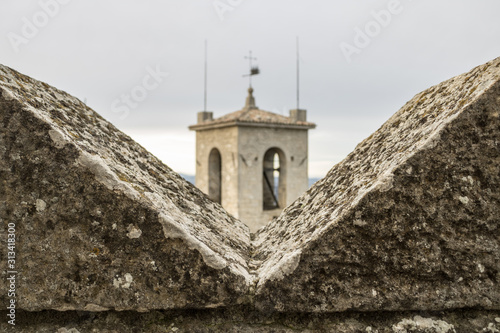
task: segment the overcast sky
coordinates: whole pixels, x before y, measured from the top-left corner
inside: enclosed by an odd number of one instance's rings
[[[415,94],[444,80],[467,71],[500,55],[500,0],[365,0],[347,1],[325,0],[142,0],[45,0],[37,1],[1,0],[0,5],[0,62],[34,78],[44,81],[81,99],[108,120],[135,139],[176,171],[193,175],[195,168],[195,134],[186,128],[196,122],[196,112],[203,110],[204,41],[208,39],[208,108],[217,117],[242,108],[249,82],[241,76],[248,71],[248,62],[243,58],[251,50],[262,73],[253,79],[256,103],[261,109],[283,114],[296,107],[295,82],[295,45],[297,35],[300,39],[301,61],[301,108],[308,109],[308,119],[319,125],[309,136],[310,177],[322,177],[335,164],[342,160],[361,140],[368,136]]]

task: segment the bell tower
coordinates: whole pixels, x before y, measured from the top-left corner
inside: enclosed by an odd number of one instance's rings
[[[188,129],[196,131],[196,186],[204,192],[213,200],[219,203],[230,213],[248,225],[253,232],[265,225],[274,217],[279,215],[282,210],[308,189],[308,130],[315,128],[315,124],[307,121],[307,111],[300,109],[290,110],[289,117],[258,109],[256,105],[252,87],[250,85],[244,108],[214,119],[212,112],[198,112],[197,123]]]

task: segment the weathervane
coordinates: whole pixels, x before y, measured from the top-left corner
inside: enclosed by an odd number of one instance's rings
[[[257,60],[257,58],[252,57],[252,51],[249,51],[249,56],[245,56],[244,58],[249,60],[249,74],[243,75],[244,77],[248,76],[249,78],[249,86],[251,89],[252,85],[252,76],[254,75],[258,75],[260,72],[258,67],[256,66],[252,66],[252,60]]]

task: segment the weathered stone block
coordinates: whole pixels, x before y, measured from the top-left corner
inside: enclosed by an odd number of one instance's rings
[[[7,223],[16,223],[16,261],[14,270],[18,271],[16,286],[17,308],[30,311],[50,309],[100,311],[109,309],[145,311],[152,309],[211,308],[247,302],[248,289],[251,279],[247,267],[249,251],[249,232],[247,227],[229,215],[220,207],[116,128],[78,100],[63,92],[0,65],[0,215],[2,244],[6,244]],[[0,304],[7,304],[7,283],[0,283]],[[1,250],[2,282],[6,279],[6,252]]]
[[[435,310],[465,308],[500,309],[500,58],[418,94],[372,135],[361,143],[346,159],[332,168],[327,176],[286,209],[279,218],[260,230],[256,242],[256,262],[260,267],[255,302],[259,309],[298,312],[416,310]]]

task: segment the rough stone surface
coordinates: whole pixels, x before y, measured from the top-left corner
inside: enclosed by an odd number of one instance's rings
[[[248,228],[230,215],[136,143],[78,100],[59,90],[0,65],[0,215],[2,244],[6,244],[6,223],[16,223],[17,308],[25,310],[72,310],[103,311],[108,309],[145,311],[151,309],[210,308],[246,302],[248,287],[252,281],[247,268],[250,241]],[[1,250],[0,255],[2,281],[6,281],[6,251]],[[7,304],[7,283],[0,283],[0,304]]]
[[[130,311],[82,312],[70,311],[66,312],[48,311],[31,313],[23,312],[19,313],[18,322],[15,328],[10,330],[5,321],[0,322],[0,331],[26,333],[36,332],[41,333],[115,333],[140,332],[163,333],[167,332],[186,333],[291,333],[301,332],[312,333],[317,332],[328,333],[486,333],[497,333],[500,326],[495,320],[500,315],[500,311],[486,311],[470,310],[435,312],[380,312],[312,313],[263,313],[240,307],[233,307],[228,309],[169,311],[151,311],[147,313],[141,313]],[[5,318],[5,311],[0,311],[0,316]]]
[[[431,88],[417,95],[392,117],[376,132],[357,146],[346,159],[331,169],[327,176],[286,209],[279,218],[260,230],[256,242],[255,265],[259,266],[259,280],[255,298],[256,306],[263,310],[324,312],[354,310],[372,311],[431,310],[470,308],[500,309],[500,58]]]

